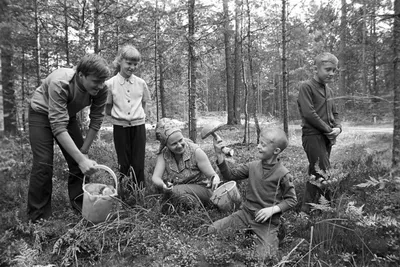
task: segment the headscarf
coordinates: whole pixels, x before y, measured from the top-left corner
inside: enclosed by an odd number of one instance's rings
[[[155,130],[156,135],[156,139],[160,141],[159,153],[161,153],[162,149],[166,146],[168,138],[174,133],[177,132],[181,132],[181,129],[178,127],[176,125],[171,119],[167,118],[163,118],[158,122],[157,122]]]

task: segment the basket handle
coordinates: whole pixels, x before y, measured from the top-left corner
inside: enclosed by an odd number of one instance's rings
[[[104,165],[102,165],[98,164],[100,165],[95,165],[95,168],[104,170],[108,172],[112,177],[114,179],[115,185],[115,189],[117,193],[118,187],[118,180],[116,174],[111,170],[112,169]],[[85,184],[86,174],[85,176],[84,174],[83,181],[83,187]]]

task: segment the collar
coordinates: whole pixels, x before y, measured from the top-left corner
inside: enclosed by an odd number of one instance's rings
[[[73,80],[73,84],[75,88],[76,88],[81,92],[85,93],[86,92],[86,88],[85,90],[84,88],[80,83],[78,79],[78,75],[79,74],[75,73],[72,79]]]
[[[262,167],[265,170],[269,170],[271,169],[281,161],[279,159],[275,159],[277,160],[272,163],[268,163],[264,160],[261,161]]]
[[[189,146],[188,142],[185,140],[186,144],[186,147],[184,152],[178,163],[176,161],[173,153],[166,147],[166,153],[171,160],[168,163],[171,170],[178,173],[185,169],[185,162],[190,159],[191,155],[191,149]]]
[[[319,85],[319,87],[325,88],[326,86],[327,85],[318,81],[313,77],[312,80],[315,84]]]
[[[132,84],[134,83],[134,77],[133,73],[129,78],[124,78],[119,72],[117,75],[117,79],[120,85],[122,85],[126,83],[126,82],[130,82],[128,83]]]

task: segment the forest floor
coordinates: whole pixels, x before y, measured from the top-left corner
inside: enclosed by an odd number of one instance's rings
[[[299,205],[282,216],[284,238],[281,242],[278,257],[270,259],[256,258],[253,252],[253,236],[241,231],[237,232],[230,231],[212,235],[207,234],[207,227],[214,221],[228,215],[230,212],[221,212],[212,205],[194,211],[162,213],[163,201],[158,191],[149,181],[154,167],[158,144],[154,137],[154,127],[148,127],[148,138],[146,146],[146,187],[136,189],[125,201],[115,204],[115,211],[106,222],[93,225],[71,210],[68,200],[66,186],[67,170],[64,158],[57,147],[55,153],[52,203],[54,216],[49,220],[33,224],[26,221],[26,202],[31,160],[31,154],[27,135],[23,134],[13,139],[4,138],[0,140],[0,208],[0,266],[333,266],[400,266],[400,179],[391,175],[392,125],[388,122],[367,125],[345,122],[343,131],[332,151],[331,159],[332,165],[331,177],[337,180],[330,187],[334,197],[330,206],[322,200],[309,219],[299,216]],[[302,194],[306,180],[307,159],[301,145],[301,129],[296,121],[289,128],[290,145],[281,155],[281,160],[293,175],[298,201],[302,202]],[[235,151],[235,155],[228,163],[233,166],[255,159],[256,139],[255,130],[252,126],[248,144],[243,144],[243,126],[225,126],[218,132]],[[106,123],[89,154],[92,159],[116,171],[117,166],[110,128]],[[214,158],[211,139],[202,139],[198,136],[198,142],[214,164]],[[224,123],[225,116],[209,114],[198,121],[199,128],[216,120]],[[262,125],[269,127],[280,126],[280,123],[270,118],[259,118]],[[237,185],[241,193],[245,197],[246,179]],[[100,177],[102,183],[110,183],[109,177]]]

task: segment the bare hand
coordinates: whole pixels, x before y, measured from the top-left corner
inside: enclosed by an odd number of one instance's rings
[[[224,141],[220,140],[213,139],[213,143],[215,152],[217,155],[222,155],[224,154],[222,150],[226,145]]]
[[[167,183],[163,183],[163,191],[169,192],[172,191],[173,187],[173,184],[170,182],[165,182]]]
[[[325,134],[329,139],[333,139],[337,137],[340,133],[341,132],[340,128],[332,128],[332,131],[329,133],[325,133]]]
[[[86,155],[83,160],[79,163],[79,167],[83,174],[86,175],[90,175],[96,172],[97,170],[96,166],[97,164],[94,160],[90,160]]]
[[[266,208],[261,209],[256,213],[255,220],[255,221],[259,223],[263,223],[269,219],[273,214],[274,208],[272,207],[268,207]]]
[[[216,188],[217,190],[217,188],[221,181],[220,182],[220,178],[216,173],[215,176],[212,178],[211,183],[211,189],[213,192]]]

